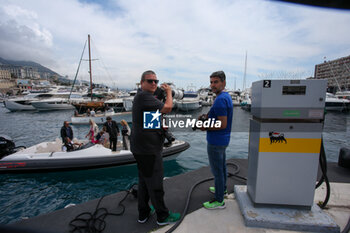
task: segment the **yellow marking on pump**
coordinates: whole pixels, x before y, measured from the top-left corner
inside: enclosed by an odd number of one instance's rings
[[[321,143],[321,139],[299,138],[286,138],[287,143],[283,142],[275,143],[277,142],[270,143],[270,138],[260,138],[259,148],[259,152],[272,152],[293,153],[320,153]]]

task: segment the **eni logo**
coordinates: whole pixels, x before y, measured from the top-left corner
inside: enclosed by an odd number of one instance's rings
[[[284,134],[282,133],[280,133],[272,131],[270,133],[269,131],[270,144],[275,143],[281,143],[285,142],[287,145],[287,141],[284,137]]]

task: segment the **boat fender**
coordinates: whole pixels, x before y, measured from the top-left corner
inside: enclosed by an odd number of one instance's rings
[[[338,166],[346,168],[350,168],[350,149],[344,147],[340,149],[338,161]]]

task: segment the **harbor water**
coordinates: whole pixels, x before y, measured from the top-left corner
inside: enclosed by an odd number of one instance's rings
[[[17,221],[23,218],[28,218],[60,209],[71,203],[78,204],[126,189],[132,184],[137,182],[137,169],[135,165],[89,170],[32,174],[0,174],[0,224],[5,224]],[[44,141],[54,140],[60,137],[59,132],[64,120],[69,120],[74,111],[30,112],[10,112],[1,105],[0,110],[0,133],[10,136],[15,142],[17,146],[22,145],[28,147]],[[191,147],[182,153],[175,159],[164,162],[164,171],[166,178],[208,165],[206,146],[206,132],[188,130],[184,131],[179,130],[173,132],[177,139],[189,142]],[[328,112],[326,116],[323,136],[327,159],[332,162],[337,162],[340,147],[349,147],[350,129],[350,113]],[[227,150],[227,158],[248,158],[249,121],[251,117],[250,113],[243,110],[239,107],[235,107],[230,144]],[[73,126],[74,136],[80,139],[84,138],[89,129],[88,125]],[[195,117],[203,113],[207,113],[209,108],[205,107],[196,112],[188,113]]]

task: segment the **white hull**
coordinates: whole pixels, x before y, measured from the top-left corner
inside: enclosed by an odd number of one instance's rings
[[[97,124],[104,124],[106,121],[106,117],[109,116],[114,120],[114,121],[119,122],[129,116],[131,116],[131,112],[120,112],[116,113],[114,112],[108,113],[108,112],[104,114],[96,114],[96,116],[94,117],[83,116],[79,116],[75,117],[76,116],[71,117],[71,123],[74,124],[89,124],[89,120],[92,119]]]
[[[55,142],[44,142],[12,154],[0,159],[0,172],[36,172],[61,170],[84,169],[104,167],[125,165],[128,164],[132,164],[136,162],[132,154],[129,150],[122,150],[114,152],[107,148],[99,144],[93,144],[89,147],[68,152],[62,150],[62,141],[57,138]],[[163,149],[163,158],[179,154],[181,152],[189,148],[189,144],[187,142],[175,140],[172,145]],[[121,148],[121,144],[119,141],[117,148]]]
[[[350,110],[350,100],[346,99],[341,99],[337,98],[333,95],[329,93],[326,94],[325,109],[328,111],[343,111]]]
[[[66,101],[59,101],[41,102],[37,102],[33,101],[32,103],[33,107],[39,111],[43,111],[58,110],[66,110],[75,109],[75,107],[71,104]]]
[[[335,97],[343,99],[347,99],[350,100],[350,91],[338,91],[340,92],[336,92]]]
[[[201,108],[200,102],[199,98],[198,100],[188,100],[182,99],[184,100],[177,101],[177,109],[181,111],[191,111],[196,110],[200,108]]]
[[[35,110],[35,109],[32,105],[30,100],[21,100],[23,101],[15,100],[4,100],[4,104],[7,109],[11,111],[31,111]]]

